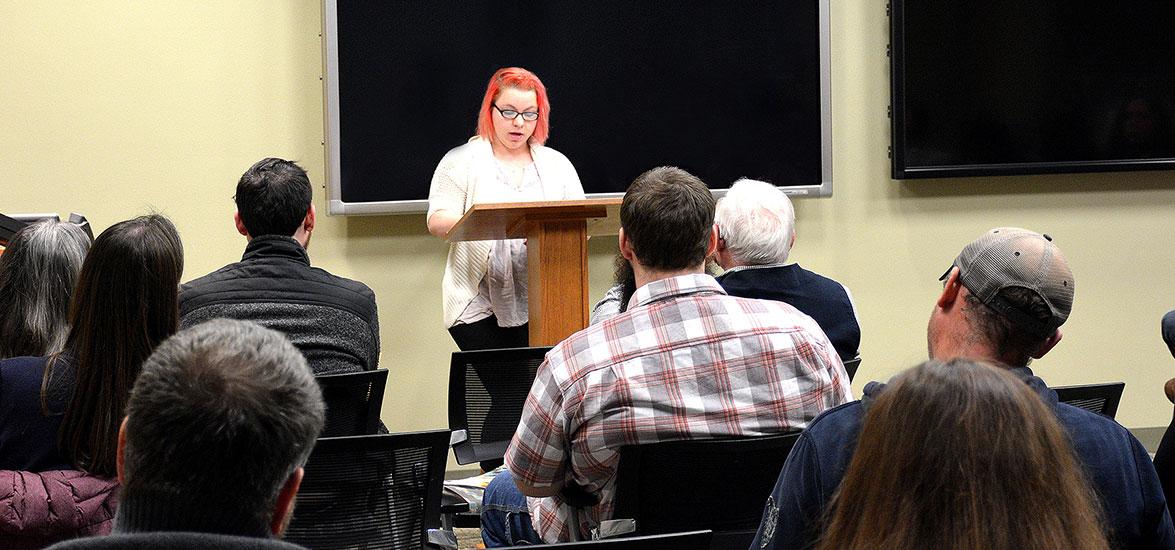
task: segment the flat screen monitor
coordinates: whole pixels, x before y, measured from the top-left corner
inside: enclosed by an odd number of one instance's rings
[[[893,0],[891,16],[892,155],[894,179],[910,178],[1173,169],[1175,161],[1175,2],[1073,2],[1058,0],[992,0],[985,2],[956,2],[936,0]]]
[[[828,0],[751,1],[680,0],[668,3],[649,0],[456,0],[386,1],[324,0],[325,79],[329,213],[364,214],[425,211],[432,174],[443,154],[474,136],[479,107],[491,74],[500,67],[519,66],[535,71],[547,87],[552,106],[548,144],[571,159],[590,198],[619,196],[639,173],[659,165],[677,165],[695,174],[714,189],[728,188],[739,176],[767,180],[794,195],[828,196],[832,191]]]

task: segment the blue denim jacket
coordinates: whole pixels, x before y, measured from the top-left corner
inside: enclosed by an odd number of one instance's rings
[[[1020,376],[1055,409],[1059,420],[1069,434],[1077,455],[1102,504],[1112,548],[1162,549],[1175,548],[1175,532],[1159,481],[1146,450],[1129,431],[1111,419],[1058,402],[1056,393],[1026,367],[1011,370]],[[821,531],[821,516],[841,481],[854,453],[865,410],[885,385],[872,381],[865,389],[862,400],[848,403],[826,411],[811,423],[796,443],[765,506],[763,519],[750,550],[810,548],[817,542]]]

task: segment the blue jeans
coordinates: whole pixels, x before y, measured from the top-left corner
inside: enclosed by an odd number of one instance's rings
[[[517,489],[510,471],[504,469],[489,484],[485,489],[480,517],[482,538],[487,548],[543,543],[531,523],[526,497]]]

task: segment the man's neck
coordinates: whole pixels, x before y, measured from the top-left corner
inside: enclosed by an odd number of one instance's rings
[[[680,270],[665,271],[645,268],[641,266],[637,262],[633,262],[634,277],[637,289],[651,283],[657,281],[685,275],[704,274],[704,265],[702,265]]]
[[[735,270],[749,268],[762,268],[777,267],[787,265],[786,258],[784,261],[776,263],[768,263],[754,264],[736,259],[732,256],[728,254],[716,254],[717,264],[725,271]]]
[[[958,342],[959,345],[953,346],[949,349],[940,350],[935,352],[932,358],[936,360],[945,362],[957,358],[964,357],[986,362],[1001,368],[1009,369],[1027,366],[1027,365],[1010,364],[1005,358],[1001,358],[991,347],[979,342]]]
[[[154,491],[139,489],[129,494],[124,488],[119,504],[119,509],[114,521],[113,529],[114,533],[135,533],[161,531],[180,531],[263,538],[269,537],[271,533],[268,526],[256,520],[242,510],[231,507],[219,507],[209,503],[207,498],[190,501],[176,498],[167,490]]]
[[[308,235],[304,233],[300,232],[294,235],[289,237],[296,241],[299,245],[303,247],[304,249],[308,247]],[[254,239],[254,237],[246,235],[246,239],[247,243],[251,243]]]

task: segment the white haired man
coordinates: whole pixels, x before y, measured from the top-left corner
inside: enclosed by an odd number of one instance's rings
[[[787,264],[788,257],[796,238],[794,209],[789,198],[778,188],[766,182],[740,178],[717,204],[715,219],[719,232],[716,260],[726,272],[716,279],[729,295],[786,302],[814,319],[825,332],[843,360],[857,357],[860,340],[860,328],[851,296],[846,288],[838,282],[805,269],[796,263]]]

